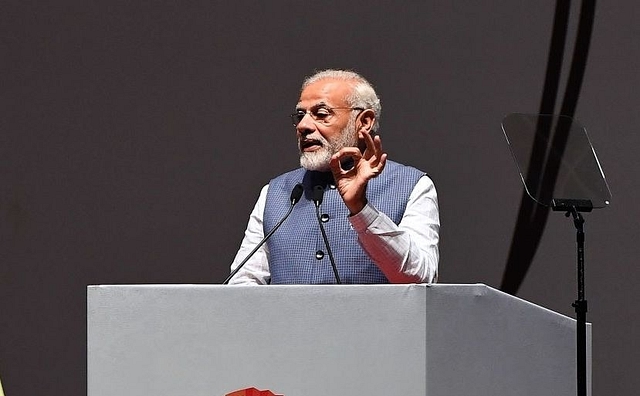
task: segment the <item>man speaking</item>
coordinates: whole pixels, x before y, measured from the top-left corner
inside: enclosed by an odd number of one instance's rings
[[[430,178],[420,170],[391,161],[383,151],[378,131],[381,109],[380,101],[372,85],[356,72],[341,70],[324,70],[305,79],[295,111],[291,116],[296,131],[301,167],[272,179],[262,190],[250,217],[241,246],[231,266],[230,284],[303,284],[430,283],[437,281],[439,252],[439,217],[436,189]]]

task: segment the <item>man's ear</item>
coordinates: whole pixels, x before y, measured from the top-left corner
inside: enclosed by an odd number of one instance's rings
[[[372,130],[375,123],[376,116],[374,111],[371,109],[364,109],[360,114],[358,118],[358,126],[357,130],[360,131],[373,134]]]

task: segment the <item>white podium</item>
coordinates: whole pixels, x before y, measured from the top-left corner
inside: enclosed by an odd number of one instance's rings
[[[576,395],[576,333],[574,320],[483,285],[347,285],[299,286],[139,285],[88,286],[88,396],[222,396],[235,390],[254,387],[287,396],[398,395],[492,395]],[[588,329],[588,386],[591,390],[591,325]]]

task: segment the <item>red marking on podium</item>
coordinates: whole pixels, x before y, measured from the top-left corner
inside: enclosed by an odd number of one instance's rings
[[[227,394],[224,396],[285,396],[283,395],[279,395],[275,394],[269,390],[259,390],[253,387],[249,388],[245,388],[247,389],[238,390]]]

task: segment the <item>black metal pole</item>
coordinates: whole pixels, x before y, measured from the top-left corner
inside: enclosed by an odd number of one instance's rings
[[[587,301],[585,300],[584,281],[584,245],[585,237],[583,225],[584,221],[583,217],[576,207],[572,207],[571,211],[566,213],[567,216],[572,215],[576,229],[577,251],[577,282],[578,298],[572,305],[575,309],[576,314],[577,363],[577,396],[587,396],[587,371],[586,366],[587,358],[586,354],[587,348],[586,325]]]

